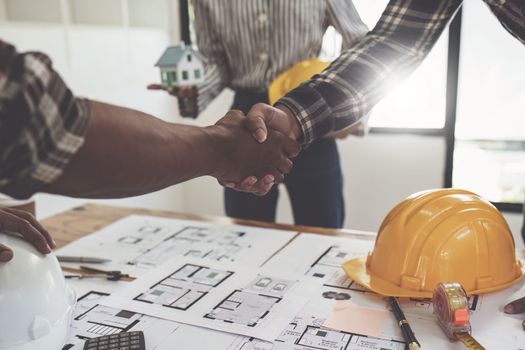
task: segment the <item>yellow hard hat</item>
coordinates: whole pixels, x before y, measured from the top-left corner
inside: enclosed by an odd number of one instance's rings
[[[319,60],[321,59],[311,59],[309,60],[301,61],[285,71],[275,78],[270,85],[268,91],[269,102],[273,105],[275,102],[287,93],[298,86],[305,81],[310,79],[313,76],[321,72],[329,66],[330,62]]]
[[[343,264],[343,268],[348,276],[364,287],[383,295],[402,297],[430,298],[436,285],[441,282],[456,282],[462,284],[468,294],[479,294],[503,289],[519,281],[523,276],[523,266],[516,258],[514,240],[507,223],[498,210],[490,203],[472,192],[456,189],[441,189],[419,192],[409,197],[393,208],[384,220],[379,230],[373,251],[366,257],[351,259]]]

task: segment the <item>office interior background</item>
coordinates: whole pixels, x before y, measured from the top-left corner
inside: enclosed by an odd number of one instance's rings
[[[393,90],[373,111],[370,117],[371,132],[363,138],[351,137],[338,142],[345,179],[346,228],[376,231],[384,217],[395,204],[409,195],[420,190],[450,186],[465,188],[481,194],[495,203],[503,212],[514,234],[518,248],[524,246],[519,234],[522,223],[521,212],[525,195],[525,81],[523,73],[525,48],[505,31],[481,1],[465,1],[462,10],[442,36],[426,60],[409,79]],[[0,0],[0,38],[17,46],[19,51],[34,50],[46,52],[53,60],[55,67],[77,95],[135,108],[172,122],[206,125],[213,123],[229,109],[234,94],[226,89],[196,121],[179,117],[176,99],[158,91],[148,91],[145,86],[160,79],[155,63],[165,47],[193,37],[191,7],[186,0]],[[151,194],[127,199],[96,201],[100,203],[169,210],[200,214],[223,215],[222,189],[213,178],[201,178]],[[35,197],[37,205],[37,217],[42,218],[86,202],[82,200],[38,193]],[[353,0],[361,16],[370,29],[374,26],[386,4],[386,0]],[[329,27],[321,55],[326,58],[335,58],[340,50],[341,38]],[[279,197],[278,222],[293,223],[291,209],[284,189]]]

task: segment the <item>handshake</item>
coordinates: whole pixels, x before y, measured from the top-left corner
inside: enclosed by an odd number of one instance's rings
[[[300,145],[297,141],[301,133],[298,122],[288,109],[284,107],[274,107],[260,103],[253,106],[245,118],[241,111],[234,110],[230,111],[214,125],[207,128],[213,143],[213,151],[217,158],[212,167],[211,175],[215,177],[221,185],[240,191],[252,193],[258,195],[265,195],[271,189],[274,184],[282,182],[285,174],[291,171],[293,164],[291,159],[298,155],[301,149]]]

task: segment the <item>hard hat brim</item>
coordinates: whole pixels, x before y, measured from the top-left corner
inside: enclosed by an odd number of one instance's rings
[[[416,291],[402,288],[392,283],[370,273],[366,265],[367,257],[358,257],[347,261],[342,266],[347,276],[360,285],[372,291],[381,295],[410,298],[432,298],[433,291]],[[467,291],[468,295],[489,293],[506,288],[522,280],[525,275],[524,274],[523,264],[520,261],[520,275],[512,281],[496,286],[488,288],[471,291]]]

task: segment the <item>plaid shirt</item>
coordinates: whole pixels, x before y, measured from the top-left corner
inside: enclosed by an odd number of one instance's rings
[[[90,109],[88,101],[76,98],[52,67],[51,60],[43,53],[18,53],[13,46],[0,40],[0,191],[16,198],[27,197],[52,182],[60,175],[70,159],[83,143],[90,116]]]
[[[391,0],[374,29],[341,55],[329,68],[294,90],[277,102],[289,108],[299,121],[303,132],[303,143],[306,145],[328,133],[339,130],[359,122],[388,92],[388,88],[398,83],[416,69],[429,52],[461,4],[462,0]],[[484,0],[505,28],[525,45],[525,0]]]

